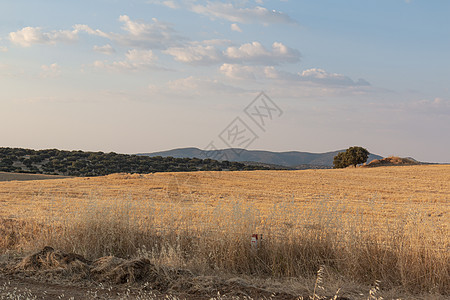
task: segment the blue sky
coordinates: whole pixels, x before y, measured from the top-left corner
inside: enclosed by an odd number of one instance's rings
[[[202,1],[198,0],[174,1],[153,0],[29,1],[2,1],[0,9],[0,146],[10,147],[76,149],[127,153],[150,152],[190,146],[204,148],[212,142],[217,149],[237,145],[219,138],[222,132],[231,128],[236,117],[258,137],[245,147],[252,149],[323,152],[359,145],[376,154],[407,156],[426,161],[449,162],[450,146],[450,40],[450,1],[388,0],[330,1],[254,1]],[[283,113],[268,116],[262,129],[244,110],[263,90]]]

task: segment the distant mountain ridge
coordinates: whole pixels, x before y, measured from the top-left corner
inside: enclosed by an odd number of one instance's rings
[[[163,157],[186,158],[190,158],[226,160],[245,163],[249,162],[262,164],[283,166],[283,167],[299,169],[314,168],[331,168],[333,165],[333,158],[340,152],[345,152],[345,150],[340,150],[322,153],[315,153],[295,151],[281,152],[276,152],[257,150],[250,150],[233,148],[218,150],[203,150],[196,148],[180,148],[171,150],[151,153],[146,153],[138,154],[152,157],[159,156]],[[367,162],[377,159],[381,159],[384,157],[374,154],[370,154]]]

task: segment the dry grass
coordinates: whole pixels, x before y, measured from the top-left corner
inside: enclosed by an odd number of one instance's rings
[[[117,174],[104,177],[22,182],[0,182],[0,216],[2,216],[0,250],[8,249],[30,251],[48,245],[65,251],[78,253],[92,259],[107,255],[122,257],[144,256],[157,265],[189,269],[198,274],[244,274],[261,278],[270,277],[288,278],[297,277],[315,278],[317,270],[324,265],[330,277],[367,284],[380,280],[381,289],[398,289],[412,293],[426,293],[447,294],[450,289],[449,223],[450,211],[450,166],[407,166],[367,169],[288,171],[212,172],[137,175]],[[257,250],[250,246],[251,233],[262,233],[264,238]]]

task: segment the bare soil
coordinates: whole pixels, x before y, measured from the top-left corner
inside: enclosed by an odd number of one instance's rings
[[[22,173],[18,173],[0,172],[0,181],[18,181],[37,180],[56,179],[71,178],[66,176],[52,175],[34,174]]]

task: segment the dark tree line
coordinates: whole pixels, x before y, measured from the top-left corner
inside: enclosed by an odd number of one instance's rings
[[[17,148],[0,148],[0,171],[7,172],[13,172],[75,176],[100,176],[115,173],[140,173],[167,172],[210,171],[219,171],[228,170],[233,171],[270,169],[263,166],[252,166],[236,162],[222,161],[218,161],[210,159],[186,158],[160,157],[153,157],[134,155],[118,154],[113,152],[109,153],[97,152],[71,151],[64,151],[55,149],[41,150],[37,150]]]

